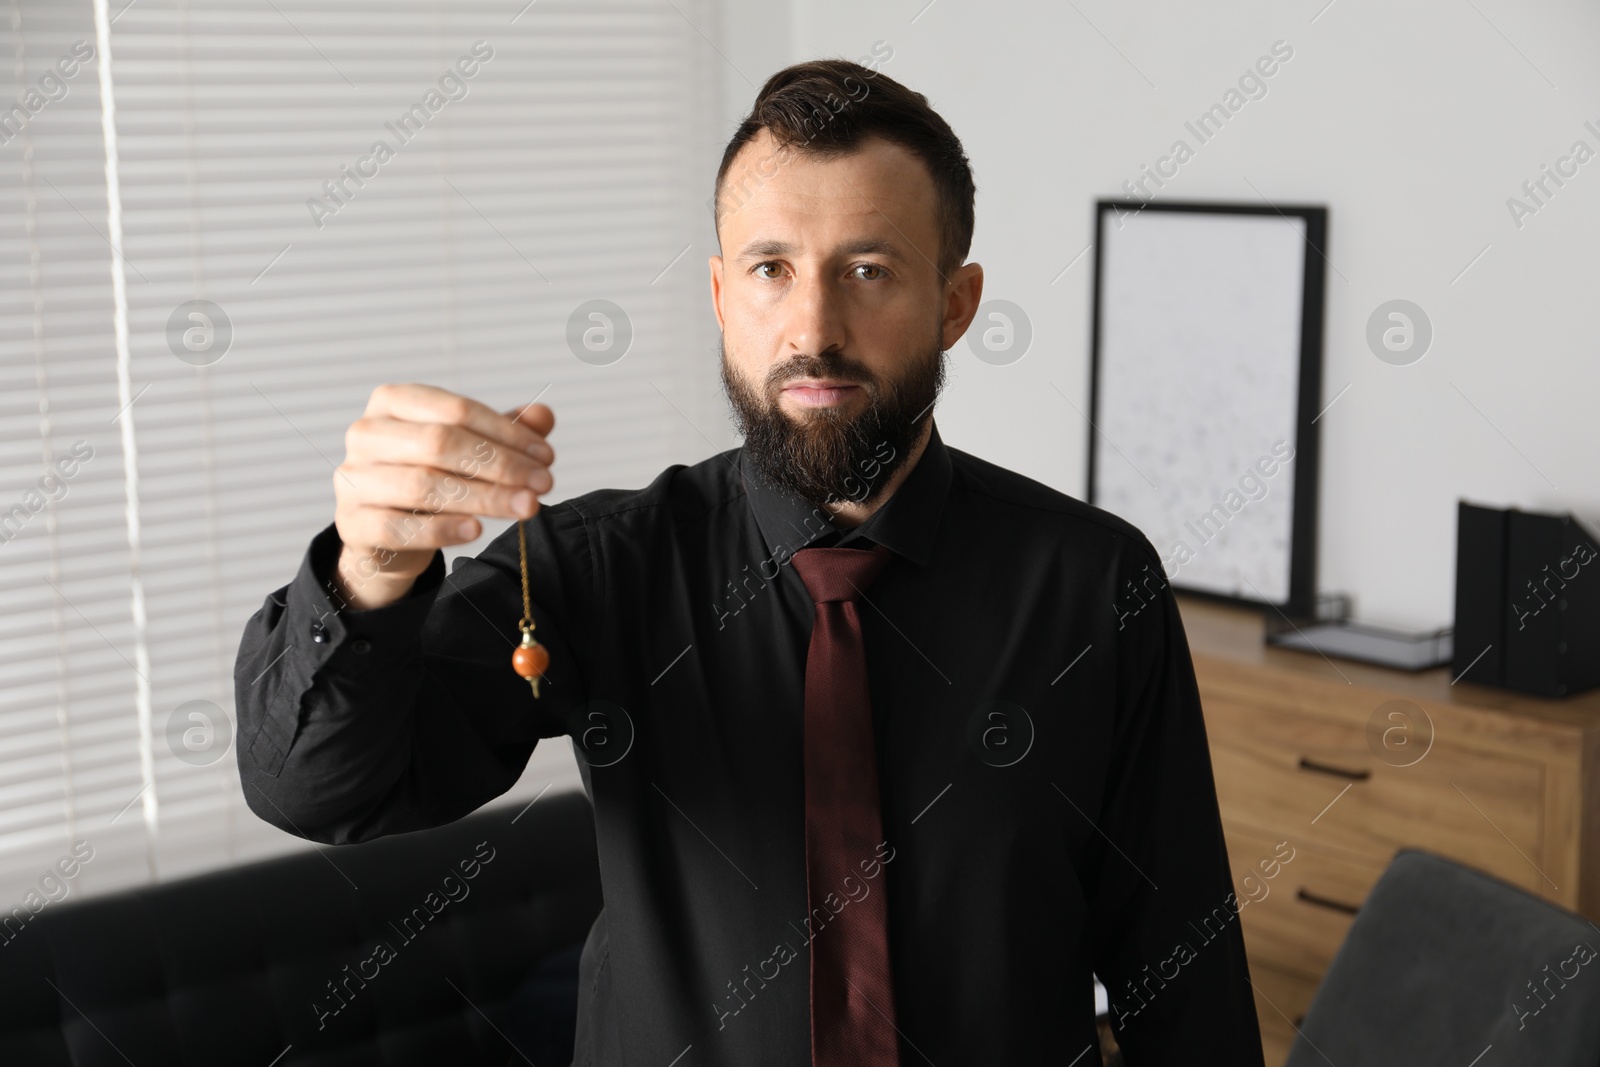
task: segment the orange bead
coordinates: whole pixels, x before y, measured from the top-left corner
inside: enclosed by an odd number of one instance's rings
[[[549,665],[549,653],[541,644],[534,643],[529,645],[519,646],[513,651],[512,664],[516,673],[525,678],[541,677]]]

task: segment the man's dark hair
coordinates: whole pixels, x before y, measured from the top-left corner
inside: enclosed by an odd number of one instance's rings
[[[901,146],[922,161],[933,179],[940,212],[940,247],[935,261],[943,278],[967,259],[974,227],[974,180],[962,144],[945,120],[930,107],[925,96],[866,66],[843,59],[810,61],[789,66],[771,76],[759,92],[751,111],[728,142],[717,174],[714,199],[717,221],[749,198],[749,188],[722,188],[736,154],[765,128],[779,147],[773,156],[757,164],[757,180],[771,176],[791,152],[828,158],[856,151],[864,139],[877,136]]]

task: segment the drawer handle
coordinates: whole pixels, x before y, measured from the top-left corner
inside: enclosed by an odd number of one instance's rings
[[[1357,781],[1364,781],[1371,777],[1371,769],[1352,770],[1318,762],[1302,756],[1299,761],[1300,769],[1312,771]]]
[[[1351,915],[1356,915],[1360,907],[1313,894],[1302,887],[1297,889],[1297,898],[1303,902],[1335,911]]]

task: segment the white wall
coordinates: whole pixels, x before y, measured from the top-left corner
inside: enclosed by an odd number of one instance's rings
[[[1518,228],[1505,202],[1581,139],[1599,153],[1600,83],[1600,6],[1578,0],[1519,5],[1507,0],[1348,0],[1113,3],[1109,0],[899,0],[873,3],[809,0],[801,4],[723,0],[719,57],[729,130],[768,73],[787,62],[823,55],[862,57],[880,39],[895,49],[882,71],[925,93],[964,140],[979,186],[973,258],[986,266],[987,296],[1013,300],[1029,313],[1036,333],[1028,356],[1010,366],[989,366],[958,345],[939,419],[947,441],[1078,496],[1084,492],[1091,254],[1060,274],[1090,240],[1092,200],[1114,195],[1181,137],[1197,145],[1182,125],[1219,100],[1251,63],[1282,39],[1294,55],[1158,195],[1165,198],[1326,203],[1331,209],[1323,402],[1349,387],[1322,419],[1320,589],[1351,592],[1363,621],[1424,628],[1449,623],[1453,609],[1455,500],[1575,511],[1600,526],[1600,370],[1595,331],[1600,279],[1600,157],[1589,162]],[[1425,357],[1408,367],[1381,363],[1365,343],[1366,320],[1381,302],[1408,298],[1429,315],[1436,335]]]

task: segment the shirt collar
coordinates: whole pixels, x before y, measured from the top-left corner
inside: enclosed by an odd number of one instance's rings
[[[951,481],[951,459],[935,424],[931,426],[928,443],[917,464],[892,496],[864,523],[852,530],[923,567],[929,560]],[[786,556],[831,533],[851,531],[833,523],[826,510],[796,495],[789,494],[767,483],[747,460],[741,446],[737,465],[742,485],[765,542],[775,555],[782,546]]]

